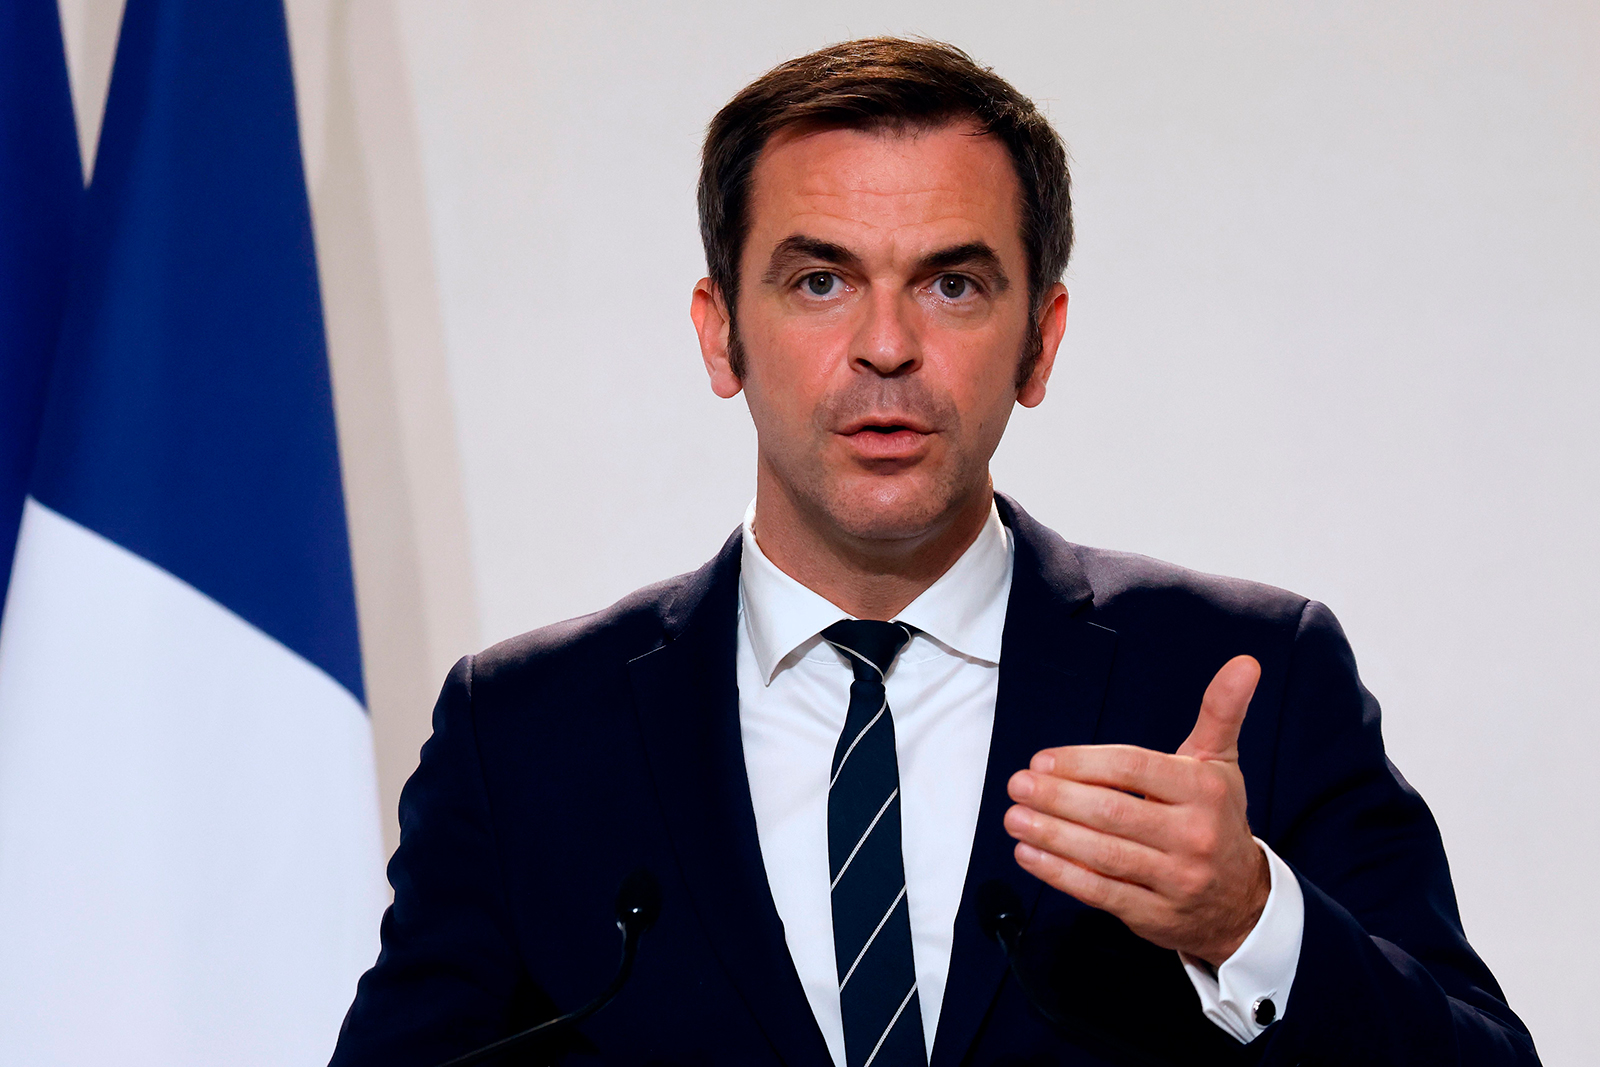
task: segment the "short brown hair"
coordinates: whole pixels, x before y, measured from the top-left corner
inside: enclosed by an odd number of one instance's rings
[[[884,37],[860,39],[833,45],[778,65],[741,91],[712,119],[704,142],[698,192],[699,221],[711,282],[721,294],[732,320],[737,297],[739,260],[749,227],[748,204],[753,169],[767,141],[777,132],[790,127],[907,130],[935,128],[965,119],[1001,141],[1011,155],[1021,188],[1021,236],[1028,259],[1030,306],[1036,316],[1048,288],[1058,281],[1067,264],[1073,236],[1068,165],[1063,141],[1031,101],[1003,79],[951,44],[928,40]],[[1029,350],[1019,371],[1019,383],[1029,375],[1040,348],[1035,321]],[[731,354],[734,374],[744,376],[736,330]]]

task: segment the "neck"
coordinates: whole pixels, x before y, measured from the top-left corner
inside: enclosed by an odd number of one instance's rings
[[[886,539],[858,537],[840,529],[824,515],[813,516],[766,479],[759,479],[753,531],[764,555],[779,569],[856,618],[888,621],[894,617],[943,575],[975,541],[988,517],[993,497],[992,483],[987,481],[928,528],[910,536]]]

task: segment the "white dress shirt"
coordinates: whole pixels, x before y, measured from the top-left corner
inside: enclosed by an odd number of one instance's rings
[[[954,921],[964,886],[985,777],[998,688],[1001,646],[1014,554],[1011,534],[994,508],[973,545],[933,585],[895,617],[915,630],[885,679],[901,783],[902,845],[914,958],[926,1047],[931,1056],[951,955]],[[764,867],[792,960],[836,1065],[846,1062],[832,927],[827,830],[828,779],[831,760],[846,718],[853,669],[819,632],[850,615],[778,569],[762,552],[752,530],[754,503],[745,514],[737,638],[737,674],[742,742]],[[1273,884],[1265,913],[1243,945],[1215,974],[1200,966],[1184,964],[1209,1019],[1242,1041],[1262,1031],[1251,1016],[1258,998],[1271,997],[1281,1016],[1294,975],[1303,927],[1303,900],[1292,872],[1268,849]]]

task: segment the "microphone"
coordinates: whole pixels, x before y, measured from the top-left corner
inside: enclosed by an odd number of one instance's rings
[[[577,1010],[556,1017],[438,1065],[438,1067],[468,1067],[520,1045],[533,1038],[558,1032],[560,1027],[577,1025],[601,1010],[617,996],[630,977],[642,935],[654,925],[661,910],[661,890],[658,881],[648,869],[639,868],[626,877],[619,888],[615,904],[617,926],[623,937],[622,958],[612,981],[596,998]]]
[[[1009,971],[1028,1003],[1038,1015],[1088,1048],[1115,1060],[1147,1067],[1171,1067],[1169,1061],[1155,1057],[1085,1020],[1068,1016],[1048,1006],[1022,972],[1019,963],[1021,945],[1028,919],[1023,903],[1016,891],[1004,881],[996,879],[980,885],[975,896],[978,922],[984,934],[999,945],[1005,955]]]
[[[980,927],[985,935],[999,944],[1009,961],[1013,965],[1027,921],[1022,902],[1014,889],[1006,882],[996,879],[985,883],[978,888],[976,899]]]

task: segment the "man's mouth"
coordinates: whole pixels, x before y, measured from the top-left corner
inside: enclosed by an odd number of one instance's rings
[[[890,434],[903,431],[924,435],[933,432],[932,427],[918,419],[896,413],[891,415],[885,414],[868,416],[856,419],[842,426],[838,432],[849,435],[865,432]]]
[[[923,447],[931,433],[929,428],[911,421],[869,419],[850,424],[839,431],[864,458],[878,460],[908,459]]]

